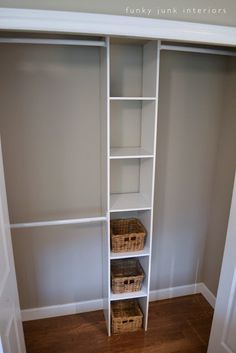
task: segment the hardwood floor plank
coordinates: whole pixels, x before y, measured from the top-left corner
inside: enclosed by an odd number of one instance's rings
[[[141,331],[108,337],[106,330],[105,323],[102,311],[38,320],[25,322],[24,329],[27,349],[27,353],[122,353],[206,353],[213,314],[212,308],[200,294],[182,297],[160,301],[150,303],[149,328],[147,332]]]

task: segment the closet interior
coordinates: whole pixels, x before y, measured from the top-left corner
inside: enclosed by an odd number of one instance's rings
[[[156,182],[153,253],[159,255],[152,267],[152,289],[174,287],[191,283],[203,283],[216,297],[221,266],[230,207],[236,162],[236,141],[235,137],[236,129],[236,64],[235,51],[231,49],[188,45],[172,44],[171,49],[163,42],[160,66],[160,86],[157,143],[157,175]]]
[[[103,301],[108,334],[112,333],[113,306],[120,301],[136,300],[142,311],[142,328],[148,329],[148,304],[155,291],[180,286],[202,283],[216,296],[222,259],[236,164],[236,53],[230,48],[224,48],[129,38],[114,38],[62,36],[28,36],[22,40],[20,34],[9,44],[9,34],[0,41],[0,126],[7,194],[18,286],[22,310],[91,301]],[[146,230],[145,243],[141,250],[113,251],[111,223],[120,220],[138,219]],[[114,293],[111,287],[111,267],[117,261],[138,260],[145,274],[140,290]]]

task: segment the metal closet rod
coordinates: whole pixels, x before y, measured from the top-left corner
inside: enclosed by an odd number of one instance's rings
[[[54,226],[63,225],[80,224],[93,223],[102,222],[107,220],[107,217],[105,216],[101,216],[99,217],[80,218],[74,219],[55,220],[45,221],[41,221],[26,223],[21,223],[11,224],[10,227],[11,229],[26,228],[41,227]]]
[[[236,52],[227,50],[215,49],[208,48],[192,47],[181,46],[173,45],[166,45],[162,44],[160,48],[162,50],[168,50],[173,51],[188,52],[199,53],[208,54],[219,55],[232,56],[236,56]]]
[[[57,45],[78,46],[92,46],[103,47],[107,46],[105,41],[93,40],[88,40],[68,39],[64,39],[36,38],[22,38],[4,37],[0,37],[0,43],[13,44],[26,44],[53,45]]]

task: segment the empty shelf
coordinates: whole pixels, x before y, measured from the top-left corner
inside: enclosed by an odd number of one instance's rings
[[[110,211],[114,212],[125,211],[140,210],[144,210],[151,209],[151,202],[150,202],[140,193],[126,193],[122,194],[111,194],[110,197]]]
[[[138,158],[152,158],[153,156],[154,155],[150,153],[144,149],[139,147],[121,147],[117,148],[111,148],[110,155],[110,159],[119,159]]]
[[[129,100],[133,101],[131,100],[147,101],[153,101],[157,99],[154,97],[125,97],[120,96],[118,97],[110,97],[110,100]]]

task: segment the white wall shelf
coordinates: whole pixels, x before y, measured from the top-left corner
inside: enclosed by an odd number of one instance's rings
[[[125,193],[123,194],[111,194],[110,199],[110,211],[113,212],[131,211],[140,210],[146,210],[151,209],[151,204],[145,197],[145,196],[140,193]]]
[[[154,101],[157,99],[154,97],[110,97],[110,100],[126,101],[136,101],[134,100],[143,101]]]
[[[146,244],[144,248],[144,249],[140,251],[126,252],[119,253],[115,253],[111,251],[110,255],[110,259],[123,259],[128,258],[141,257],[145,257],[150,255],[150,250],[148,246]]]
[[[144,149],[140,147],[115,147],[110,149],[110,159],[123,159],[128,158],[126,159],[139,158],[154,158],[152,157],[154,156]]]
[[[111,301],[121,300],[132,299],[138,298],[147,297],[147,292],[148,294],[147,288],[144,287],[146,286],[142,286],[142,290],[140,291],[133,292],[127,293],[115,294],[111,292],[110,297]]]

